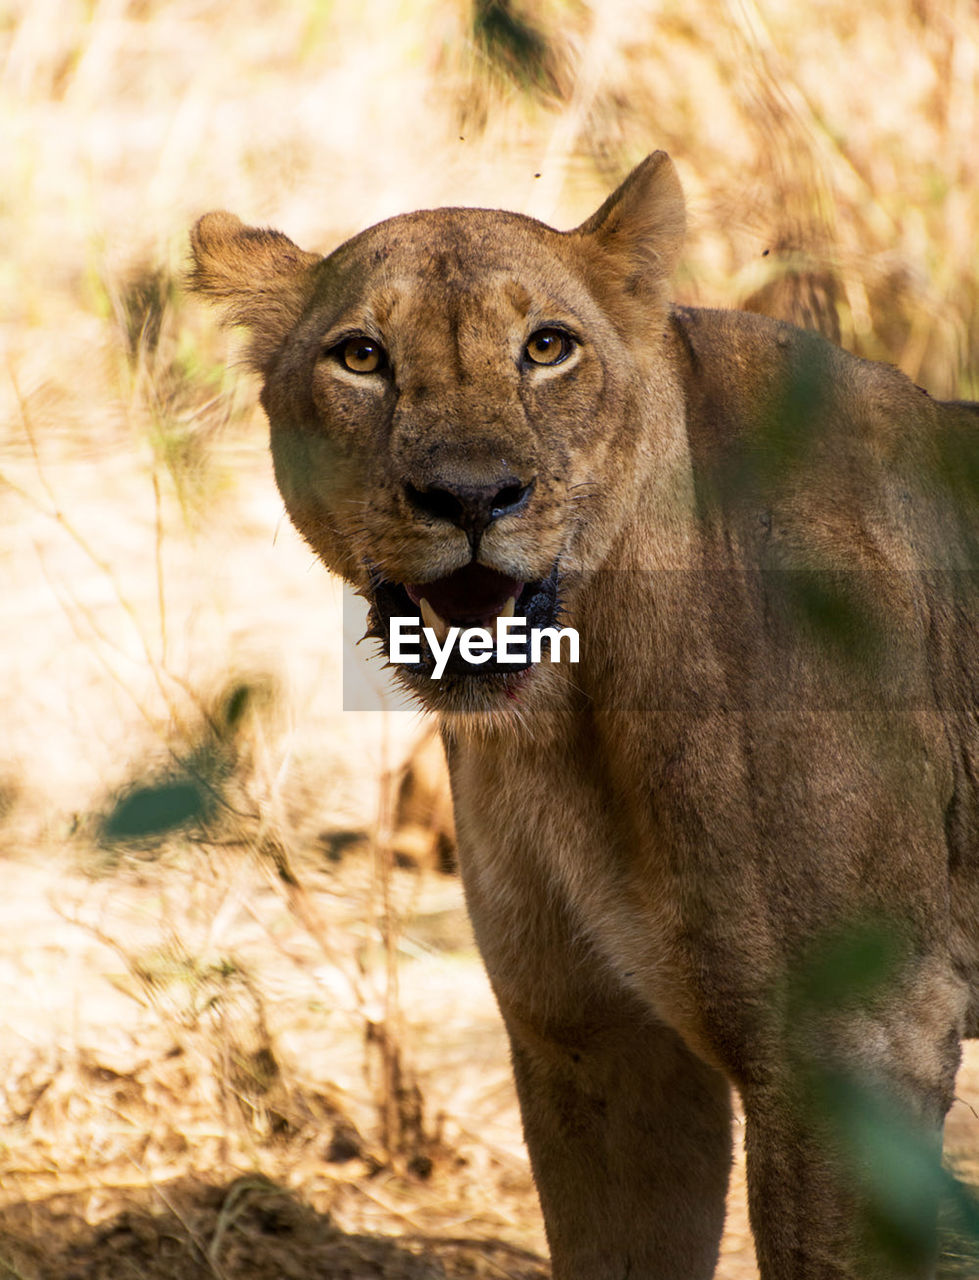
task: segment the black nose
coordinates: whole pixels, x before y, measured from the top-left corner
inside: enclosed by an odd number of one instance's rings
[[[408,500],[417,510],[427,515],[446,520],[465,531],[471,540],[476,540],[494,520],[518,511],[528,502],[535,480],[525,484],[510,479],[506,482],[482,485],[444,484],[420,489],[409,482],[404,486]]]

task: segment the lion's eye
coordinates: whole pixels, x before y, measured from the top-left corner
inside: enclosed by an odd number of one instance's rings
[[[379,343],[365,336],[354,336],[343,341],[335,349],[336,354],[345,367],[354,372],[364,374],[372,373],[383,369],[386,363],[386,356],[384,350]]]
[[[525,346],[525,357],[532,363],[539,365],[557,365],[569,356],[574,347],[574,340],[564,331],[554,328],[542,328],[531,335]]]

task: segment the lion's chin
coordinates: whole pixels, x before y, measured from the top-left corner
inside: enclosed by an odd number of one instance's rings
[[[529,666],[506,674],[480,676],[448,674],[437,680],[403,668],[398,669],[398,682],[426,710],[437,715],[450,724],[470,718],[477,722],[481,718],[496,722],[522,717],[533,701],[531,694],[538,681],[538,667]]]

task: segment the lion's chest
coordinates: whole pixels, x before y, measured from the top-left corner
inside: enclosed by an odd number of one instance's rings
[[[598,996],[603,985],[630,989],[694,1045],[704,1048],[680,921],[681,888],[657,844],[657,834],[647,815],[630,800],[629,788],[612,782],[585,746],[577,749],[539,747],[526,753],[511,743],[501,751],[477,745],[453,747],[450,756],[462,870],[477,939],[502,1004],[523,1007],[529,1016],[573,1017],[584,992]]]

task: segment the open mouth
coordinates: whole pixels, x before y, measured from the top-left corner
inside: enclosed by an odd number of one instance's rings
[[[422,633],[415,647],[419,661],[400,661],[405,670],[421,675],[431,675],[436,661],[424,629],[430,629],[439,645],[448,641],[452,627],[463,632],[475,628],[485,629],[496,639],[502,630],[506,636],[504,652],[497,642],[482,662],[468,661],[455,645],[443,668],[445,674],[484,677],[518,672],[532,665],[530,632],[555,625],[559,609],[557,568],[542,580],[523,582],[478,563],[471,563],[444,577],[424,583],[399,583],[375,577],[371,586],[370,634],[381,640],[391,658],[392,618],[418,619],[417,631]],[[513,619],[501,628],[498,620]]]

